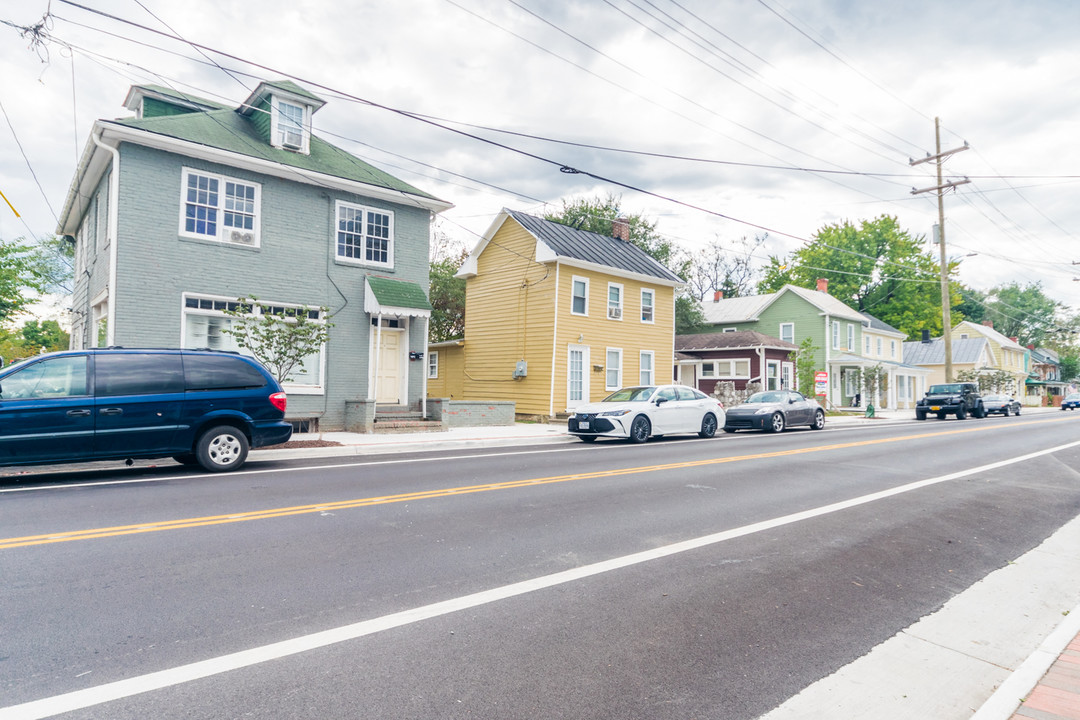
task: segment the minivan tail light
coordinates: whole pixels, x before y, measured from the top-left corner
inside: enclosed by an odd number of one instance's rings
[[[269,396],[269,400],[273,406],[283,413],[286,411],[287,397],[285,392],[278,392]]]

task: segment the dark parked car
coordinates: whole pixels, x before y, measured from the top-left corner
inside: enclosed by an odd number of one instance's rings
[[[935,414],[938,419],[943,419],[950,414],[954,414],[957,419],[964,420],[969,414],[977,418],[983,418],[987,414],[976,384],[972,382],[955,382],[931,385],[924,397],[917,402],[915,410],[917,420],[924,421],[929,413]]]
[[[771,432],[780,432],[790,426],[805,425],[817,430],[823,429],[825,422],[824,412],[817,402],[807,398],[798,392],[781,390],[760,392],[750,396],[745,403],[733,407],[727,410],[723,430],[728,433],[743,429],[759,429]]]
[[[985,411],[987,415],[997,413],[1007,416],[1011,414],[1020,415],[1022,406],[1020,402],[1007,395],[987,395],[982,398]]]
[[[1080,407],[1080,393],[1071,393],[1065,397],[1061,405],[1063,411],[1067,409],[1074,410]]]
[[[290,438],[293,426],[284,420],[287,397],[274,377],[255,360],[234,353],[167,349],[129,349],[112,348],[61,352],[41,355],[0,370],[0,466],[171,457],[184,464],[198,464],[207,471],[234,470],[245,462],[249,448],[282,443]]]

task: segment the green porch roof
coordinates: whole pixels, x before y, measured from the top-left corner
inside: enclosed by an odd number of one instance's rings
[[[368,286],[379,306],[386,308],[405,308],[430,312],[433,309],[423,289],[417,283],[376,276],[367,276]]]

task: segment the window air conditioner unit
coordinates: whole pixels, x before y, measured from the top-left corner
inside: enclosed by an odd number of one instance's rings
[[[614,319],[621,319],[621,308],[608,308],[608,314],[609,318]]]
[[[302,149],[302,136],[297,134],[286,133],[282,141],[282,145],[284,148],[297,151]]]
[[[232,242],[242,244],[252,245],[254,241],[253,233],[249,232],[244,232],[233,230],[231,233],[230,238]]]

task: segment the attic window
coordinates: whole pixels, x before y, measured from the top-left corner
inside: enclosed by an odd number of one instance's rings
[[[309,142],[309,126],[306,107],[285,101],[275,97],[273,101],[273,110],[271,114],[273,145],[307,154]]]

